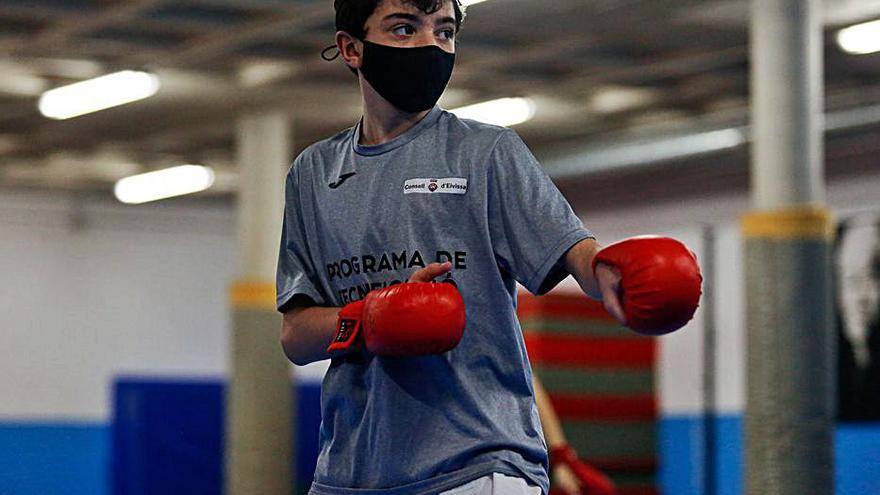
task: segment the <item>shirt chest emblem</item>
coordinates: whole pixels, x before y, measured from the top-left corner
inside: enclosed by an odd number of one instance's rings
[[[405,180],[403,190],[404,194],[464,194],[467,192],[468,180],[464,178],[448,177],[450,178],[416,178]]]

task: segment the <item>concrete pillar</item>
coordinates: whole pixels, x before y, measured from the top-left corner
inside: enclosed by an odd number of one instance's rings
[[[835,346],[830,307],[830,237],[833,231],[831,218],[824,206],[822,143],[822,50],[821,3],[817,0],[752,0],[751,38],[753,159],[752,166],[752,210],[741,223],[746,243],[747,334],[746,493],[754,495],[833,495],[834,362]]]
[[[240,261],[240,278],[231,286],[232,319],[231,340],[231,375],[226,397],[226,428],[225,445],[226,493],[230,495],[288,495],[293,492],[292,418],[293,402],[289,363],[283,353],[279,342],[281,317],[275,310],[275,288],[274,283],[284,203],[284,176],[291,159],[291,127],[289,118],[280,112],[242,117],[239,122],[237,140],[241,184],[238,199],[238,220]]]

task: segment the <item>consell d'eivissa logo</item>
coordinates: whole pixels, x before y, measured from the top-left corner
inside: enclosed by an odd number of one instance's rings
[[[466,194],[468,179],[460,178],[450,177],[452,178],[415,178],[404,181],[404,194],[411,194],[415,193],[428,194],[437,194],[441,193],[452,194]]]

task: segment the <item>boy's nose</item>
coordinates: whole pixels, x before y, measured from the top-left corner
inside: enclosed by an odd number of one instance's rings
[[[416,42],[415,46],[419,47],[432,45],[439,46],[436,37],[429,31],[425,31],[416,36]]]

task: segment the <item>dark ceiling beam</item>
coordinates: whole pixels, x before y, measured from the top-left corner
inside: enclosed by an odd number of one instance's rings
[[[604,85],[649,85],[654,82],[682,78],[740,65],[747,61],[747,46],[735,46],[726,49],[685,54],[623,67],[613,67],[599,60],[580,59],[571,65],[575,70],[562,76],[545,78],[542,82],[556,94],[580,97],[588,95],[598,87]],[[499,94],[527,93],[534,87],[535,81],[522,77],[511,76],[503,65],[480,71],[479,63],[475,62],[473,68],[456,74],[458,82],[464,85]]]
[[[12,56],[39,53],[43,50],[70,43],[72,37],[126,21],[169,1],[170,0],[132,0],[125,2],[119,2],[103,9],[97,13],[87,13],[83,14],[69,13],[36,34],[7,38],[0,41],[0,55]]]
[[[42,6],[25,4],[19,4],[9,5],[0,3],[0,18],[22,20],[35,20],[44,21],[59,18],[69,17],[70,13],[60,9]]]
[[[151,48],[140,45],[136,45],[119,40],[90,38],[80,38],[75,43],[59,44],[43,48],[38,52],[33,52],[28,55],[37,58],[50,58],[83,59],[98,61],[102,63],[109,63],[120,68],[130,68],[139,66],[138,62],[132,57],[132,53],[136,51],[140,57],[148,54],[156,57],[160,57],[167,52],[163,49]]]
[[[273,14],[229,30],[219,30],[215,33],[197,38],[183,46],[160,56],[138,57],[143,65],[154,65],[162,67],[191,67],[203,65],[245,46],[249,43],[269,38],[275,35],[288,34],[292,31],[311,25],[328,16],[327,4],[322,3],[300,7],[293,13]]]
[[[519,47],[515,50],[505,49],[493,49],[478,45],[469,46],[466,42],[459,47],[462,54],[460,58],[462,63],[456,66],[457,76],[464,82],[472,80],[485,78],[487,72],[502,72],[512,67],[527,64],[538,63],[550,60],[554,62],[563,62],[569,57],[572,50],[583,50],[591,45],[589,38],[581,33],[565,33],[559,37]]]

